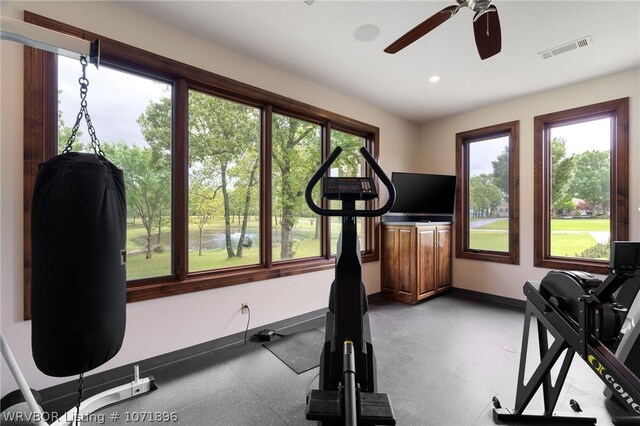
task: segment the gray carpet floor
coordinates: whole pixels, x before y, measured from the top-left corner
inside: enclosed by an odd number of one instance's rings
[[[492,425],[492,398],[495,394],[506,408],[512,408],[514,403],[522,334],[524,312],[515,308],[451,294],[446,294],[413,306],[382,300],[371,302],[370,315],[373,343],[377,359],[379,391],[390,395],[398,425]],[[154,373],[158,389],[150,394],[104,409],[104,424],[127,426],[138,413],[172,413],[180,425],[297,425],[314,424],[305,420],[305,397],[308,387],[317,387],[317,367],[298,375],[258,342],[251,341],[246,344],[223,349],[197,357]],[[625,413],[617,403],[605,399],[602,394],[603,385],[582,360],[576,356],[558,402],[557,412],[571,414],[569,399],[577,400],[585,412],[598,418],[598,425],[612,425],[611,416]],[[323,327],[323,319],[319,318],[281,332],[285,333]],[[530,407],[543,408],[541,396],[537,395]]]

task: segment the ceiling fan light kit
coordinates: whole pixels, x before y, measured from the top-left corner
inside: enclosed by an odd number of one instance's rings
[[[396,53],[419,39],[455,15],[462,7],[467,7],[474,11],[473,25],[475,40],[479,55],[482,60],[486,59],[495,55],[501,51],[501,32],[499,19],[497,8],[491,4],[494,0],[457,0],[458,5],[449,6],[436,13],[409,31],[387,47],[384,51],[391,54]]]

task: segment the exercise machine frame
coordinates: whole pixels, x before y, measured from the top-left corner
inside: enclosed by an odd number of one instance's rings
[[[495,422],[520,423],[537,422],[568,424],[596,424],[596,418],[579,413],[572,415],[555,415],[554,411],[573,358],[576,353],[584,360],[615,396],[634,416],[614,418],[614,424],[622,424],[628,422],[640,423],[640,380],[616,357],[602,340],[596,337],[602,332],[598,328],[599,322],[592,320],[601,314],[598,308],[604,303],[609,303],[612,295],[631,277],[635,275],[635,270],[623,269],[612,272],[598,287],[579,298],[579,313],[577,321],[569,316],[553,303],[542,295],[539,282],[526,282],[523,289],[527,299],[515,405],[513,410],[503,409],[497,397],[493,398],[494,407],[493,414]],[[530,325],[532,315],[536,318],[540,361],[527,383],[524,382],[529,344]],[[535,413],[524,412],[532,398],[542,386],[544,409],[542,413]],[[565,351],[555,384],[552,384],[551,370],[559,361]],[[550,347],[547,333],[551,334],[554,340]]]
[[[139,365],[134,365],[134,381],[109,389],[84,400],[80,405],[79,412],[75,407],[57,417],[50,415],[45,415],[35,399],[4,336],[0,335],[0,351],[16,381],[30,411],[23,416],[39,426],[49,426],[45,419],[50,418],[55,420],[49,425],[56,426],[71,425],[81,423],[88,414],[93,413],[103,408],[157,389],[153,376],[139,378]]]
[[[355,208],[357,200],[372,200],[378,197],[373,177],[323,178],[323,198],[342,201],[342,209],[327,209],[316,206],[312,194],[313,189],[341,152],[338,146],[310,179],[305,192],[306,201],[312,211],[322,216],[342,217],[342,229],[338,243],[335,271],[335,279],[332,284],[329,299],[329,309],[326,315],[325,341],[321,355],[319,377],[320,389],[310,391],[307,397],[306,419],[319,421],[323,425],[396,424],[388,395],[377,393],[376,363],[371,341],[366,290],[362,281],[361,260],[357,234],[356,217],[377,217],[389,211],[395,200],[395,190],[392,183],[365,148],[360,149],[362,156],[385,186],[389,197],[384,206],[374,210],[359,210]]]

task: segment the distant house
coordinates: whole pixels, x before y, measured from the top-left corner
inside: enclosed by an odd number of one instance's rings
[[[509,215],[509,204],[508,202],[504,202],[498,206],[497,209],[497,216],[500,217],[508,217]]]

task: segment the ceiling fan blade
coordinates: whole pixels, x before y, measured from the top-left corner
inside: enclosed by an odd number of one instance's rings
[[[409,31],[394,42],[385,49],[384,52],[393,54],[401,50],[425,35],[450,18],[457,12],[460,7],[454,5],[445,8],[430,17]]]
[[[490,6],[486,11],[478,12],[474,18],[473,26],[476,44],[480,58],[483,60],[488,58],[500,52],[501,50],[501,31],[498,13],[495,6]]]

